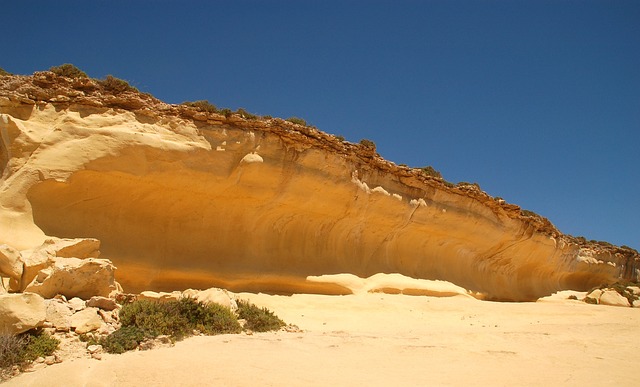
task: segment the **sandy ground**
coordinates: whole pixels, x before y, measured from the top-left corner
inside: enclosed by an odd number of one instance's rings
[[[423,296],[372,294],[341,296],[296,295],[290,297],[248,294],[239,295],[272,310],[289,323],[296,324],[305,332],[283,332],[248,335],[227,335],[191,338],[178,343],[174,347],[115,355],[104,355],[103,360],[81,359],[65,362],[11,379],[6,386],[140,386],[144,385],[183,386],[215,385],[220,386],[325,386],[506,385],[591,386],[640,384],[637,350],[640,339],[640,309],[589,305],[566,299],[567,293],[532,303],[501,303],[480,301],[462,296],[439,298]]]

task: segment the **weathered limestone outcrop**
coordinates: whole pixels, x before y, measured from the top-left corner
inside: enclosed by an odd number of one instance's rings
[[[6,294],[0,295],[0,331],[14,334],[18,334],[43,325],[46,317],[46,308],[44,300],[41,296],[31,293],[23,293],[19,294]]]
[[[638,280],[640,260],[635,250],[579,240],[560,233],[548,220],[490,196],[471,184],[452,185],[416,169],[400,166],[380,158],[371,147],[345,142],[317,130],[277,119],[246,119],[238,115],[223,116],[187,106],[165,104],[150,96],[131,91],[111,92],[94,80],[59,77],[47,71],[28,76],[0,76],[0,225],[0,241],[25,251],[41,244],[48,236],[96,238],[102,242],[101,249],[119,269],[118,279],[128,291],[221,287],[237,291],[351,293],[347,287],[306,279],[345,272],[364,279],[379,273],[397,273],[417,279],[444,280],[499,300],[532,300],[562,289],[584,290],[621,279]]]

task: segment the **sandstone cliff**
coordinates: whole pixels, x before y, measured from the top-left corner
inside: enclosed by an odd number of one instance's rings
[[[346,273],[365,278],[378,273],[397,273],[418,279],[442,279],[497,300],[532,300],[562,289],[584,290],[600,284],[624,280],[638,281],[640,257],[635,250],[581,240],[560,233],[548,220],[494,198],[471,185],[453,185],[415,169],[397,165],[379,157],[372,148],[343,141],[312,128],[277,119],[254,119],[235,114],[224,116],[193,107],[167,104],[134,90],[112,89],[92,79],[60,77],[50,72],[38,72],[31,76],[0,76],[0,241],[23,251],[42,244],[46,236],[98,238],[102,243],[101,252],[118,267],[117,279],[127,291],[222,287],[237,291],[349,293],[348,289],[335,283],[318,281],[317,276]]]

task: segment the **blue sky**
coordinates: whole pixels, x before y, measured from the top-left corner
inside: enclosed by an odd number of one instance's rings
[[[375,142],[381,155],[394,162],[417,167],[433,165],[447,180],[477,182],[488,193],[548,217],[563,233],[640,248],[640,1],[245,1],[39,1],[2,3],[0,68],[23,75],[64,63],[72,63],[98,79],[110,73],[169,103],[206,99],[220,107],[244,108],[253,113],[283,117],[298,116],[322,130],[356,142],[365,137]]]

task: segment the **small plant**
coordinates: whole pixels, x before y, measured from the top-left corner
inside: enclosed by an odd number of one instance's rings
[[[229,117],[234,113],[228,108],[222,108],[219,113],[223,115],[228,118]]]
[[[439,171],[435,170],[432,166],[428,166],[420,168],[424,175],[428,176],[437,178],[442,179],[442,175]]]
[[[362,139],[361,141],[360,139],[360,144],[365,147],[371,149],[375,151],[376,149],[376,145],[373,141],[366,139]]]
[[[307,126],[307,122],[304,119],[296,117],[290,117],[285,120],[287,121],[296,124],[300,125]]]
[[[239,333],[241,328],[236,318],[229,308],[213,303],[207,304],[188,297],[175,301],[171,301],[162,303],[146,300],[135,301],[124,305],[119,312],[120,320],[122,327],[112,334],[101,340],[100,344],[110,353],[120,353],[136,348],[142,341],[162,335],[170,336],[172,340],[180,340],[193,334],[194,330],[210,335],[230,333]]]
[[[52,355],[57,348],[60,342],[42,330],[31,330],[31,331],[18,335],[6,333],[0,334],[0,369],[5,369],[10,368],[16,365],[21,366],[33,361],[39,357],[44,357]]]
[[[4,76],[11,75],[11,74],[2,68],[0,68],[0,76]]]
[[[239,318],[247,320],[245,327],[257,332],[263,332],[280,329],[286,324],[271,311],[266,308],[260,308],[248,301],[240,300],[237,303],[238,307],[237,311]]]
[[[335,136],[335,137],[338,141],[343,142],[345,141],[345,137],[338,135]]]
[[[521,210],[521,215],[527,217],[540,217],[539,215],[532,211],[524,209]]]
[[[2,333],[0,336],[0,369],[7,369],[20,364],[23,362],[23,356],[25,344],[25,340],[23,336],[19,335],[15,335],[8,333]]]
[[[66,63],[59,66],[53,66],[48,70],[59,76],[71,78],[88,78],[88,75],[83,71],[79,69],[72,64]]]
[[[217,107],[211,103],[207,100],[200,100],[192,102],[188,101],[182,103],[182,105],[188,106],[196,108],[200,111],[206,112],[209,113],[217,113],[218,111]]]
[[[103,86],[107,90],[112,92],[115,94],[126,92],[139,92],[138,89],[130,85],[127,81],[114,77],[111,75],[107,75],[107,77],[103,80],[98,81],[99,84]]]
[[[258,118],[258,116],[248,112],[243,108],[238,108],[235,113],[246,119],[252,120]]]
[[[137,348],[138,345],[148,337],[144,330],[135,326],[126,326],[119,329],[101,340],[100,343],[106,352],[118,354]]]
[[[26,345],[24,359],[29,362],[34,360],[40,357],[44,357],[52,355],[60,343],[60,341],[41,330],[31,331],[26,335]]]

